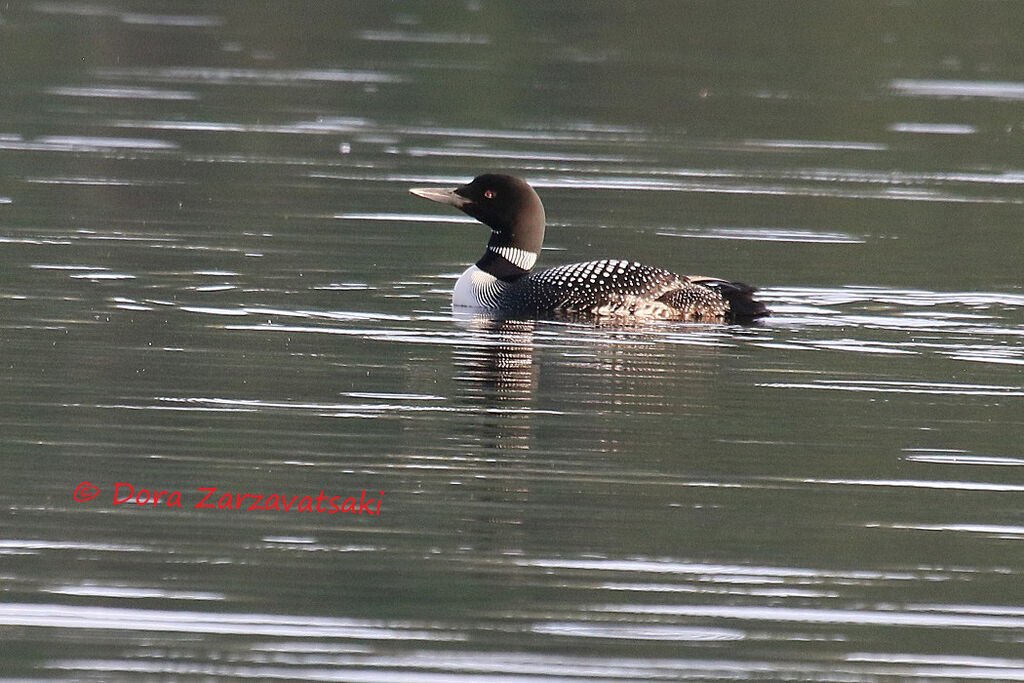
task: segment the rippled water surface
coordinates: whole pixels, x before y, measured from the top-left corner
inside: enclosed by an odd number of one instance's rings
[[[1024,679],[1024,290],[1020,281],[1024,208],[1024,8],[1013,2],[886,2],[837,5],[501,2],[99,2],[0,3],[0,513],[0,668],[6,677],[55,680],[211,677],[351,681]],[[453,184],[494,169],[526,176],[545,200],[549,225],[542,265],[613,256],[754,283],[775,314],[754,326],[493,321],[451,314],[450,288],[488,236],[468,218],[407,194],[409,186]]]

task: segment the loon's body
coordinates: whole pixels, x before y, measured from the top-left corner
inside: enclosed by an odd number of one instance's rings
[[[492,234],[483,257],[461,275],[453,291],[453,306],[511,316],[546,317],[609,317],[635,319],[665,319],[698,322],[732,321],[755,318],[769,314],[764,305],[753,299],[754,289],[744,284],[715,278],[679,275],[667,270],[625,260],[598,260],[532,271],[543,242],[545,226],[544,209],[536,192],[523,180],[508,175],[486,174],[461,187],[445,190],[417,188],[410,192],[425,198],[455,206],[491,228]]]

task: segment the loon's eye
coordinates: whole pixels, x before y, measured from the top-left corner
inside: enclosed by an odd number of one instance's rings
[[[487,199],[492,199],[498,194],[493,190],[489,189],[484,191],[483,196]]]

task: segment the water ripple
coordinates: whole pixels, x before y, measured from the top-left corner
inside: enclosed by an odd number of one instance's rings
[[[157,100],[197,100],[197,94],[187,91],[121,86],[89,86],[87,87],[53,87],[46,90],[47,94],[70,97],[117,99]]]
[[[218,85],[237,83],[252,83],[289,86],[322,83],[368,83],[377,84],[402,82],[404,78],[380,72],[337,69],[266,69],[199,67],[102,67],[94,70],[94,75],[101,79],[134,80],[147,80],[166,82],[202,83]]]
[[[1017,82],[923,79],[905,79],[894,79],[889,82],[889,88],[898,95],[918,97],[959,98],[984,98],[1008,101],[1024,101],[1024,83]]]
[[[1024,397],[1024,386],[979,385],[958,383],[871,380],[815,380],[811,382],[781,382],[763,383],[756,385],[761,387],[879,393],[901,393],[927,395],[989,396],[998,397]]]
[[[105,629],[141,632],[171,632],[205,634],[315,638],[417,641],[441,641],[464,640],[465,636],[459,630],[442,628],[428,623],[317,617],[310,615],[295,616],[271,614],[156,610],[53,604],[28,604],[0,603],[0,625],[11,626],[77,629]]]
[[[1007,610],[977,606],[906,605],[901,608],[882,606],[875,609],[850,609],[806,608],[773,606],[701,605],[603,605],[595,607],[593,611],[621,615],[648,615],[729,619],[754,622],[900,626],[911,626],[931,628],[965,628],[1024,629],[1024,610]],[[999,610],[996,614],[987,613],[993,609]]]
[[[710,227],[706,228],[694,228],[681,231],[666,230],[655,233],[663,236],[711,239],[780,242],[790,242],[836,244],[862,244],[866,242],[864,238],[843,233],[806,230],[771,228],[749,228]]]
[[[402,31],[363,30],[356,33],[357,38],[365,41],[399,43],[413,43],[451,45],[489,45],[491,41],[488,36],[480,34],[446,33],[437,33]]]

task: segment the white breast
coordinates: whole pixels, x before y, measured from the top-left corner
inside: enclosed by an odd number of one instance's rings
[[[506,285],[490,274],[480,269],[475,265],[471,265],[459,278],[453,291],[452,302],[453,307],[488,310],[498,309],[498,297]]]

